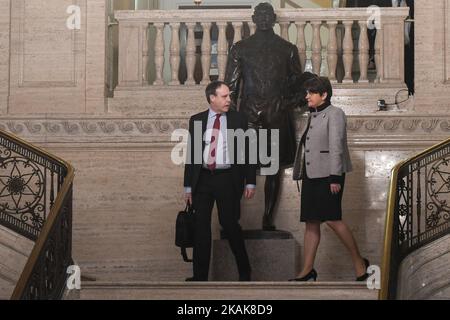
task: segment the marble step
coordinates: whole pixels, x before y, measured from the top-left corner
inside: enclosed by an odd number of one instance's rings
[[[365,283],[353,282],[279,282],[200,282],[196,283],[176,282],[110,282],[86,281],[81,283],[81,290],[74,290],[65,298],[70,299],[126,299],[141,299],[156,300],[160,299],[201,300],[219,299],[234,300],[284,299],[331,300],[376,300],[378,296],[378,290],[369,290]]]
[[[14,291],[15,285],[13,284],[8,280],[1,278],[1,274],[0,277],[0,300],[9,300],[11,296],[13,291]]]
[[[34,242],[28,239],[5,227],[0,225],[0,300],[9,299],[20,276],[34,245]]]

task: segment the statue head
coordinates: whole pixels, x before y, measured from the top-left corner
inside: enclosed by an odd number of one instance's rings
[[[252,15],[252,19],[254,23],[255,23],[258,30],[267,30],[272,29],[275,23],[276,19],[276,15],[273,8],[271,4],[266,2],[264,2],[257,5],[254,10],[254,14]]]

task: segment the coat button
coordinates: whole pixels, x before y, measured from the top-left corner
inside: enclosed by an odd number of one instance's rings
[[[314,126],[310,126],[310,129],[314,128],[312,127]]]
[[[310,137],[307,137],[307,140],[310,140]]]
[[[310,163],[308,162],[305,164],[310,165]]]
[[[311,150],[306,150],[307,153],[311,152],[309,151]]]
[[[315,118],[318,116],[316,115],[312,116]]]

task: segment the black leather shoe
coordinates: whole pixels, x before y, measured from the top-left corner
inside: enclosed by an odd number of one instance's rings
[[[318,275],[315,269],[312,269],[309,273],[302,277],[298,278],[291,279],[288,281],[308,281],[312,279],[314,280],[312,281],[316,281]]]
[[[368,267],[370,266],[370,262],[367,260],[369,259],[363,258],[365,264],[366,270],[366,272],[362,275],[356,278],[356,281],[365,281],[369,276],[369,274],[367,272]]]
[[[186,282],[195,281],[195,278],[193,277],[189,277],[185,279]]]

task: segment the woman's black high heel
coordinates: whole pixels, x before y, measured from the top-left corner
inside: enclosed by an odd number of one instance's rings
[[[315,269],[312,269],[309,273],[304,276],[300,278],[297,278],[291,279],[288,281],[310,281],[308,280],[313,279],[313,281],[316,281],[318,275]]]
[[[365,258],[363,258],[365,264],[366,270],[366,272],[362,275],[356,278],[356,281],[365,281],[369,276],[368,272],[367,274],[367,269],[370,265],[370,262]]]

